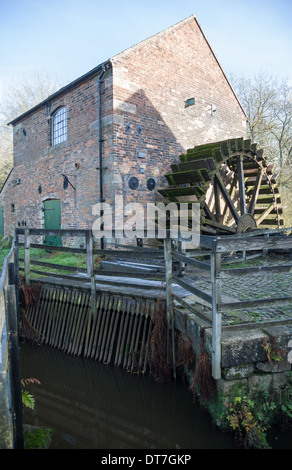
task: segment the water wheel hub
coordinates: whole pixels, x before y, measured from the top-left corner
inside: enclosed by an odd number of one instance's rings
[[[244,233],[250,230],[255,229],[258,227],[254,218],[251,214],[246,213],[240,217],[237,226],[237,233]]]

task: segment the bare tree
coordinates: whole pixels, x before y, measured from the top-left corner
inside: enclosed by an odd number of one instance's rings
[[[12,82],[8,89],[4,90],[3,94],[3,98],[0,104],[0,188],[1,188],[13,164],[13,153],[12,130],[7,124],[18,116],[22,114],[36,105],[41,102],[61,87],[60,81],[58,79],[38,70],[32,76],[28,77],[20,83],[16,82]]]
[[[285,185],[292,185],[291,177],[292,173],[292,88],[289,84],[288,79],[281,80],[274,76],[266,73],[258,73],[253,79],[242,77],[240,78],[232,76],[233,85],[248,117],[248,135],[253,142],[257,142],[260,147],[264,148],[266,157],[268,161],[274,164],[279,176],[281,183]]]

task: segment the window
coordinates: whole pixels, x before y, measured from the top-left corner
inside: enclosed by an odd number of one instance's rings
[[[63,108],[58,109],[56,113],[53,116],[53,145],[56,145],[67,140],[67,111],[66,107],[61,107]]]

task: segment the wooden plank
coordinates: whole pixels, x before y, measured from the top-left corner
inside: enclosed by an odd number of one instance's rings
[[[218,236],[217,243],[217,252],[224,253],[224,252],[241,251],[246,250],[250,251],[268,249],[292,249],[292,237],[277,237],[273,236],[268,238],[259,236],[259,237],[243,237],[238,238],[231,236],[232,237],[219,238]]]
[[[61,331],[61,328],[64,315],[67,302],[68,294],[68,290],[63,290],[63,293],[60,307],[59,308],[58,317],[58,321],[56,325],[56,327],[55,336],[53,344],[54,347],[57,347],[58,344]]]
[[[205,271],[210,272],[211,268],[210,264],[202,261],[197,260],[193,258],[187,257],[189,256],[184,255],[174,252],[172,252],[172,257],[177,260],[185,263],[188,265],[194,266]]]
[[[181,298],[174,294],[174,296],[175,300],[181,304],[184,308],[188,310],[195,315],[198,316],[204,320],[211,324],[212,322],[212,317],[201,310],[200,305],[191,305],[189,304]]]
[[[93,346],[93,342],[97,324],[99,315],[98,314],[99,310],[99,306],[101,298],[101,296],[97,294],[95,301],[95,309],[93,313],[91,332],[88,345],[87,344],[87,349],[85,349],[84,356],[88,358],[91,354]],[[90,308],[89,305],[89,300],[87,296],[87,309]]]
[[[274,204],[271,204],[263,213],[260,217],[256,219],[256,222],[258,226],[270,213],[274,208]]]
[[[256,267],[238,268],[222,269],[220,275],[221,279],[230,277],[230,275],[241,276],[249,275],[258,274],[262,272],[292,272],[292,264],[284,264],[286,265],[282,265],[260,266]]]
[[[206,293],[200,289],[195,287],[195,286],[189,284],[176,276],[173,275],[172,277],[173,281],[182,287],[187,290],[191,293],[194,294],[206,302],[210,305],[212,305],[212,296]]]
[[[105,294],[103,293],[101,293],[98,307],[97,316],[97,320],[95,332],[94,337],[91,354],[91,358],[94,358],[96,354],[97,344],[98,344],[98,340],[100,333],[100,327],[103,316],[103,309],[105,298]]]
[[[71,308],[71,304],[73,300],[74,295],[74,291],[68,290],[67,292],[65,309],[64,310],[62,322],[58,341],[58,349],[62,349],[64,344],[66,332],[66,328],[67,320]]]
[[[108,312],[108,316],[110,320],[110,325],[109,323],[107,338],[105,343],[104,350],[103,358],[101,358],[105,364],[106,360],[107,362],[109,348],[113,334],[113,327],[115,319],[118,315],[117,316],[116,308],[118,303],[118,299],[117,296],[113,296],[115,297],[112,297],[111,306]]]
[[[113,353],[115,338],[116,340],[116,333],[119,320],[120,312],[120,307],[122,300],[121,298],[117,298],[117,303],[116,310],[114,315],[115,319],[114,324],[112,331],[112,335],[107,358],[105,358],[106,364],[108,364],[111,362],[111,358]]]
[[[109,302],[109,297],[110,296],[106,295],[104,297],[104,305],[102,311],[100,311],[101,319],[100,327],[98,335],[98,339],[96,347],[95,361],[96,360],[100,359],[99,358],[102,341],[104,332],[105,323],[107,315],[107,306]]]
[[[34,260],[31,259],[30,261],[30,265],[33,265],[47,267],[55,269],[68,271],[75,272],[79,272],[86,273],[87,271],[87,269],[73,266],[64,265],[46,262]],[[20,261],[22,260],[21,258]]]
[[[242,301],[227,303],[221,303],[217,306],[221,309],[219,310],[225,311],[237,309],[243,309],[253,307],[259,307],[272,304],[287,304],[289,305],[292,301],[292,296],[288,296],[286,297],[279,297],[271,298],[259,299],[247,301]]]
[[[52,245],[48,245],[31,243],[30,246],[31,248],[43,250],[50,252],[51,251],[64,252],[84,254],[86,253],[86,249],[70,247],[58,246]],[[24,246],[24,243],[19,243],[19,246]]]
[[[113,304],[113,297],[112,294],[109,298],[109,301],[106,310],[106,319],[105,323],[104,332],[103,336],[100,350],[99,361],[102,361],[104,354],[107,340],[110,332],[109,331],[110,318],[113,317],[113,313],[111,311]]]

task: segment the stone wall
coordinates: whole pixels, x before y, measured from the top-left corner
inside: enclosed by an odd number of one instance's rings
[[[292,324],[282,324],[272,322],[247,328],[242,326],[226,327],[222,329],[221,352],[221,379],[217,380],[217,387],[222,393],[225,401],[228,401],[231,390],[235,387],[242,389],[242,393],[257,390],[267,390],[281,393],[286,386],[292,387],[292,362],[289,355],[289,346],[292,336]],[[208,323],[191,314],[187,315],[176,310],[176,327],[191,340],[196,356],[200,354],[203,336],[203,344],[211,359],[212,353],[212,329]]]

